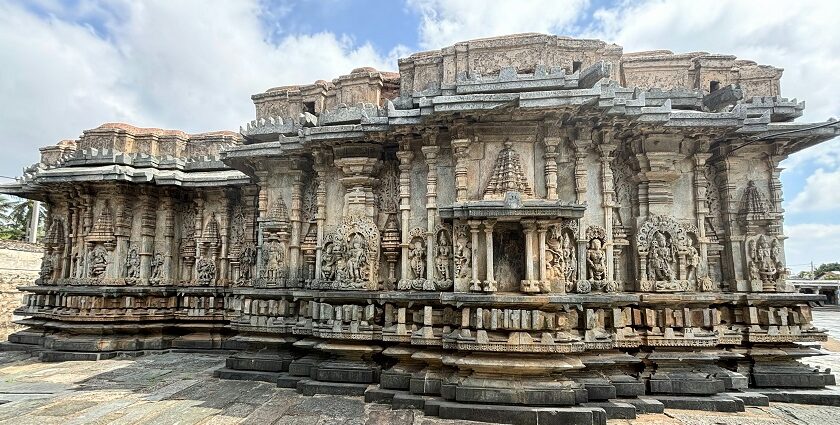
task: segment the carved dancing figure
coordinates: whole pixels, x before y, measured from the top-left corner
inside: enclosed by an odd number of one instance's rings
[[[134,279],[139,278],[140,274],[140,263],[141,263],[139,254],[136,248],[132,248],[129,252],[126,259],[126,277],[130,279]]]
[[[688,252],[686,258],[686,263],[687,277],[689,281],[697,281],[698,277],[698,268],[701,262],[701,258],[699,252],[694,246],[689,244],[687,248]]]
[[[421,279],[425,277],[425,268],[426,260],[425,262],[426,253],[421,241],[417,240],[413,245],[409,253],[410,263],[410,267],[415,279]]]
[[[775,281],[776,275],[777,274],[776,263],[773,258],[771,248],[765,237],[762,234],[758,239],[756,251],[756,256],[759,278],[764,282],[768,282]]]
[[[566,282],[574,282],[575,280],[577,267],[576,260],[575,249],[572,245],[572,242],[568,235],[563,235],[562,238],[563,242],[562,243],[561,259],[563,266],[564,276]]]
[[[595,238],[590,241],[590,246],[587,251],[587,278],[591,280],[601,281],[605,279],[605,272],[606,268],[605,259],[605,254],[602,248],[601,239]]]
[[[436,279],[442,281],[447,281],[451,279],[451,275],[449,265],[449,258],[451,254],[451,247],[444,232],[439,233],[437,248],[437,255],[435,259],[436,273]]]
[[[334,281],[336,276],[337,256],[335,249],[335,244],[330,243],[325,246],[321,263],[321,279],[328,281]]]
[[[152,259],[151,264],[151,270],[150,279],[154,281],[160,281],[163,269],[164,261],[163,255],[160,253],[155,253]]]
[[[466,235],[459,235],[456,241],[456,245],[454,255],[455,278],[468,278],[471,271],[471,250],[469,246],[469,242]]]

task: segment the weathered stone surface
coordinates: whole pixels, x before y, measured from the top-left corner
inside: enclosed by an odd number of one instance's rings
[[[722,55],[660,51],[629,54],[606,42],[533,34],[470,41],[401,59],[399,75],[363,67],[329,82],[275,88],[253,96],[257,119],[240,131],[195,134],[109,123],[42,150],[42,160],[3,191],[44,201],[49,206],[43,260],[18,312],[26,329],[10,335],[11,348],[29,347],[43,361],[98,360],[179,350],[230,355],[219,376],[248,382],[207,385],[205,406],[243,418],[261,410],[243,395],[275,385],[304,393],[363,396],[454,418],[488,420],[482,409],[494,405],[493,421],[605,421],[607,415],[628,417],[631,406],[655,412],[657,403],[637,401],[647,392],[668,406],[731,411],[744,410],[742,399],[720,395],[754,386],[818,389],[836,382],[828,371],[798,361],[821,353],[802,344],[826,341],[826,333],[813,325],[811,307],[821,296],[796,294],[786,280],[780,162],[788,155],[838,135],[840,122],[816,126],[791,121],[802,113],[803,103],[780,97],[781,70]],[[292,414],[317,422],[330,415],[309,406]],[[137,374],[159,380],[152,369]],[[173,394],[196,394],[191,386]]]

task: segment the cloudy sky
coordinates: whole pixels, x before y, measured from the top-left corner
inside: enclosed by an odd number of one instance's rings
[[[37,147],[80,136],[82,130],[113,121],[196,132],[220,129],[236,129],[254,115],[249,96],[273,86],[329,79],[363,65],[395,71],[397,58],[414,51],[438,48],[466,39],[520,32],[539,32],[604,39],[622,45],[626,52],[664,48],[677,52],[702,51],[731,54],[784,68],[783,95],[807,100],[804,121],[820,121],[840,115],[840,3],[834,0],[802,2],[782,1],[634,1],[574,0],[565,1],[421,0],[200,1],[144,0],[0,0],[0,138],[4,152],[0,159],[0,176],[19,176],[22,167],[37,161]],[[833,141],[797,154],[785,161],[784,181],[788,264],[796,271],[808,264],[840,260],[840,141]]]

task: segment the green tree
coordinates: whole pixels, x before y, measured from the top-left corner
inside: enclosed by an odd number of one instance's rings
[[[815,278],[819,278],[826,273],[832,271],[840,271],[840,263],[836,262],[831,263],[826,263],[822,264],[816,269],[814,274]]]
[[[32,209],[34,205],[34,201],[16,197],[4,196],[0,196],[0,239],[13,240],[25,240],[31,217]],[[39,225],[38,234],[43,235],[43,225],[46,213],[46,208],[42,205],[39,209]]]

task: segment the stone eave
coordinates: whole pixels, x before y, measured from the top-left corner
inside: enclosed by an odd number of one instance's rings
[[[148,168],[136,168],[128,166],[112,164],[112,165],[85,167],[65,167],[40,170],[23,182],[8,186],[9,193],[36,193],[53,185],[71,183],[86,183],[110,181],[115,182],[138,183],[192,187],[225,186],[246,184],[250,183],[250,177],[236,170],[222,170],[186,172],[178,170],[159,170]],[[1,190],[8,188],[4,185]]]
[[[586,206],[584,205],[536,199],[522,200],[521,205],[509,205],[503,200],[489,200],[471,201],[460,203],[456,202],[451,205],[438,207],[442,218],[447,219],[485,218],[502,217],[517,219],[526,218],[579,218],[583,216]]]

